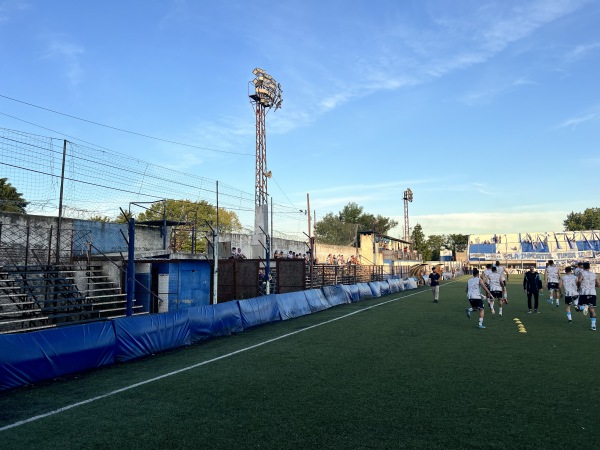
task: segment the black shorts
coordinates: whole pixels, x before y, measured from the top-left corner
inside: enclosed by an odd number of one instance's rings
[[[559,283],[553,282],[549,282],[547,285],[548,290],[558,290],[559,288]]]
[[[579,305],[587,305],[590,307],[596,307],[596,295],[580,295],[579,298]]]
[[[565,296],[565,303],[566,305],[570,305],[574,303],[578,298],[580,296],[576,295],[578,296]]]
[[[483,303],[481,298],[477,299],[469,299],[471,306],[474,310],[483,310],[484,308]]]
[[[498,299],[502,298],[503,294],[503,292],[501,291],[491,291],[492,297],[496,299]]]

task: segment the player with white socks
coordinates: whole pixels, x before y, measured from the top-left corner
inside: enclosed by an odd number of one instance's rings
[[[487,264],[485,269],[484,270],[481,275],[481,279],[483,280],[484,284],[487,289],[487,292],[490,292],[490,287],[489,277],[492,272],[492,264]],[[491,292],[490,294],[487,298],[487,302],[490,307],[492,315],[496,313],[493,307],[493,298],[491,294]]]
[[[472,313],[475,309],[479,311],[479,319],[478,328],[484,329],[487,328],[483,325],[484,313],[484,309],[480,289],[481,286],[485,291],[487,296],[491,297],[492,295],[482,280],[479,276],[479,272],[477,268],[473,268],[473,276],[468,280],[466,290],[468,299],[471,306],[465,310],[467,317],[470,318]]]
[[[577,277],[572,273],[572,269],[569,265],[565,269],[565,274],[561,276],[559,284],[559,288],[564,294],[565,298],[566,312],[567,318],[569,323],[572,323],[571,305],[575,303],[579,295],[577,287]],[[576,304],[574,308],[577,308]]]
[[[493,315],[495,313],[494,308],[494,299],[498,299],[499,305],[499,314],[501,317],[503,312],[502,307],[503,283],[501,280],[500,274],[497,272],[497,268],[498,267],[494,266],[491,268],[491,272],[488,278],[489,282],[489,290],[492,294],[492,298],[490,302],[490,307]]]
[[[496,261],[496,268],[498,273],[499,273],[503,288],[503,294],[502,299],[499,300],[499,311],[502,316],[502,304],[508,304],[507,295],[507,291],[506,282],[509,278],[509,275],[504,266],[500,265],[500,261]]]
[[[548,302],[552,305],[556,300],[556,307],[560,306],[559,305],[559,300],[560,296],[559,285],[560,280],[559,277],[559,268],[555,265],[553,260],[549,260],[547,264],[546,269],[544,273],[544,279],[547,284],[547,288],[549,293],[549,297]]]
[[[579,305],[583,305],[583,312],[585,316],[589,313],[591,320],[591,330],[596,331],[596,287],[600,287],[599,282],[595,273],[590,271],[590,262],[583,262],[583,271],[579,274],[578,281],[580,285],[580,294]]]

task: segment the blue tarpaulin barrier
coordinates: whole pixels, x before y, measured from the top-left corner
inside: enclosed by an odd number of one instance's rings
[[[370,299],[373,298],[373,294],[370,287],[368,283],[357,283],[358,288],[359,290],[359,294],[360,300]]]
[[[323,286],[321,289],[325,297],[331,306],[334,306],[345,303],[350,303],[351,301],[350,295],[347,292],[341,285],[336,285],[332,286]],[[310,290],[306,292],[311,292]]]
[[[115,363],[115,336],[112,323],[108,322],[102,322],[38,331],[25,334],[5,335],[0,335],[0,390],[7,389],[111,364]]]
[[[241,315],[243,328],[245,329],[276,321],[281,320],[280,312],[277,305],[276,294],[270,294],[270,295],[243,300],[239,300],[238,303]]]
[[[304,291],[308,304],[310,308],[311,312],[317,312],[322,310],[327,309],[333,306],[328,300],[324,294],[320,289],[313,289]]]
[[[381,295],[381,293],[380,282],[376,281],[372,282],[368,282],[368,286],[370,287],[372,293],[372,297],[375,298],[380,297]]]
[[[350,297],[350,302],[355,302],[360,301],[360,296],[359,289],[357,285],[342,285],[343,288],[347,293]]]
[[[207,305],[189,308],[188,313],[189,325],[192,343],[213,337],[228,335],[237,332],[243,331],[242,318],[237,300],[213,305]]]
[[[379,282],[381,295],[389,295],[391,292],[391,290],[389,282],[386,280],[387,281],[383,281]]]
[[[117,361],[126,361],[190,344],[191,340],[187,308],[177,311],[159,314],[121,318],[113,320],[117,341]]]
[[[303,290],[297,292],[293,292],[276,295],[277,303],[282,320],[286,320],[297,317],[309,314],[312,312],[305,294]]]
[[[398,279],[392,278],[391,278],[387,280],[390,287],[390,293],[395,293],[399,292],[398,281]]]

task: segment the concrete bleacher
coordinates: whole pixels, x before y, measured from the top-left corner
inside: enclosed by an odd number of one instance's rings
[[[117,285],[101,272],[100,266],[53,265],[19,266],[3,266],[0,272],[0,333],[12,333],[22,331],[31,331],[116,317],[124,316],[126,309],[126,296]],[[140,313],[142,306],[133,304],[134,313]]]

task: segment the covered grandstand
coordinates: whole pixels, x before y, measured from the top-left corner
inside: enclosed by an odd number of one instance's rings
[[[503,234],[486,234],[470,235],[467,250],[467,256],[468,264],[473,267],[479,267],[498,260],[504,265],[512,269],[520,269],[533,265],[540,269],[544,269],[548,260],[554,260],[556,264],[562,266],[583,260],[588,261],[595,265],[600,265],[600,231],[596,230],[587,231],[537,232],[530,232]]]

